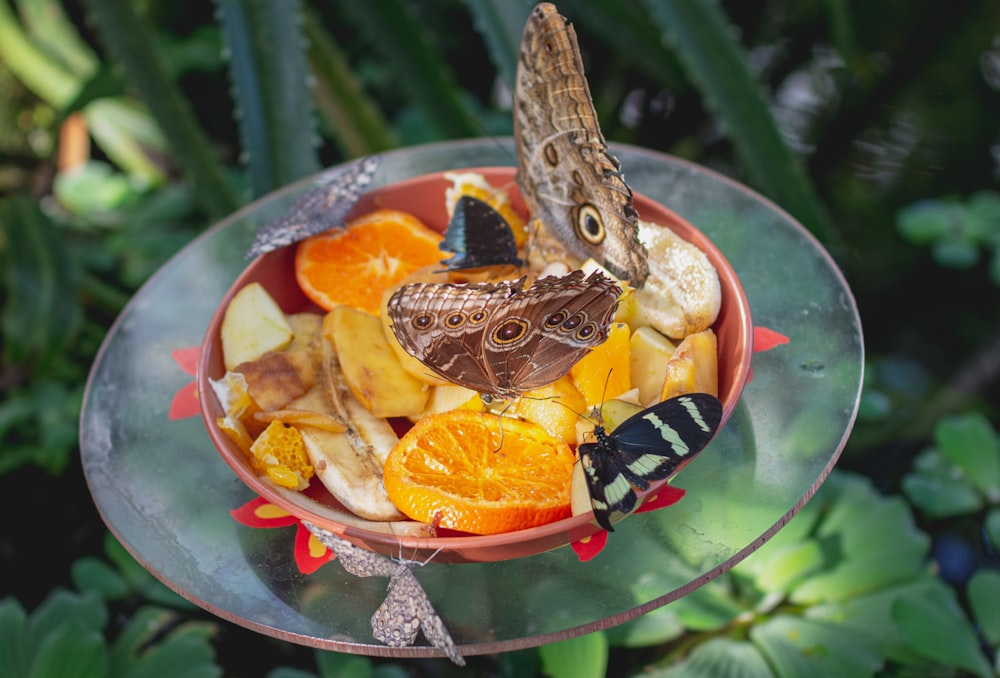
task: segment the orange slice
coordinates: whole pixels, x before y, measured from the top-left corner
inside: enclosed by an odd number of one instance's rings
[[[303,292],[320,307],[328,311],[342,304],[377,315],[384,291],[415,271],[446,258],[437,245],[443,237],[426,226],[414,216],[397,210],[382,209],[354,219],[342,229],[335,229],[304,240],[298,246],[295,262],[296,279]]]
[[[570,516],[571,484],[574,455],[570,447],[549,435],[539,425],[482,412],[455,410],[425,417],[405,434],[390,453],[384,468],[384,485],[390,498],[399,510],[415,520],[451,529],[478,534],[493,534],[528,528]]]

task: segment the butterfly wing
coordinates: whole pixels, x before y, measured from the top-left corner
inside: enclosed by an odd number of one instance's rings
[[[523,392],[552,383],[562,376],[593,347],[604,341],[618,305],[621,289],[614,281],[597,271],[585,279],[583,271],[577,270],[565,276],[541,278],[525,291],[506,300],[490,321],[484,340],[483,352],[499,385],[513,393]]]
[[[455,253],[450,259],[442,261],[448,271],[455,271],[501,265],[521,266],[522,262],[519,257],[513,231],[502,215],[486,202],[470,196],[462,196],[457,202],[450,222],[440,247],[443,251]]]
[[[579,450],[596,519],[602,527],[611,531],[610,514],[615,512],[628,513],[634,508],[637,499],[633,488],[647,489],[650,482],[670,477],[709,443],[721,423],[722,407],[717,397],[708,394],[697,393],[683,395],[656,404],[629,418],[608,435],[601,427],[595,427],[597,442],[580,445]]]
[[[398,563],[389,558],[354,545],[348,541],[330,531],[324,529],[310,523],[303,523],[306,527],[320,542],[334,553],[343,568],[349,573],[359,577],[391,577],[398,567]]]
[[[631,190],[625,182],[618,161],[610,155],[600,128],[585,75],[574,29],[552,4],[539,3],[528,18],[522,38],[516,79],[514,129],[519,161],[517,179],[526,202],[532,213],[542,221],[569,252],[582,259],[592,257],[620,278],[629,280],[634,287],[642,287],[648,274],[646,251],[638,239],[637,213],[633,206]]]
[[[485,394],[500,395],[495,377],[483,355],[483,338],[489,324],[489,320],[505,300],[521,291],[523,283],[523,279],[511,283],[466,285],[419,283],[403,286],[390,297],[387,308],[393,332],[403,348],[434,372],[452,382]]]
[[[397,564],[398,568],[389,583],[386,599],[371,618],[373,637],[391,647],[412,646],[420,629],[431,644],[444,652],[457,665],[464,666],[465,662],[445,626],[411,570],[404,564]]]
[[[320,174],[315,181],[315,186],[307,191],[293,203],[287,214],[266,223],[259,229],[252,244],[245,256],[251,258],[336,227],[342,226],[344,219],[374,175],[380,161],[379,157],[372,155],[332,169]]]

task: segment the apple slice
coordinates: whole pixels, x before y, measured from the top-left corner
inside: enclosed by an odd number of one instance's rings
[[[259,283],[253,282],[240,289],[232,298],[223,317],[220,332],[224,363],[227,370],[233,370],[236,366],[259,358],[269,351],[283,350],[293,340],[293,331],[280,307]]]

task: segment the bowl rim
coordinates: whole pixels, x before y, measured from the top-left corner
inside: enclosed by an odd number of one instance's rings
[[[249,489],[298,519],[333,531],[357,545],[389,555],[399,555],[400,550],[439,554],[438,562],[480,562],[521,557],[563,546],[603,531],[596,523],[592,512],[582,513],[530,528],[488,535],[460,534],[452,536],[413,536],[370,530],[339,522],[315,513],[305,515],[306,508],[290,497],[294,495],[321,507],[328,506],[299,492],[279,487],[235,459],[245,456],[216,424],[215,416],[209,412],[210,403],[218,402],[209,382],[211,349],[218,336],[224,309],[233,295],[251,279],[267,257],[288,256],[296,242],[251,260],[232,283],[216,307],[201,342],[196,378],[201,417],[214,447],[226,463]],[[667,228],[676,225],[696,236],[694,244],[713,260],[723,292],[722,305],[727,303],[727,289],[731,292],[741,344],[735,362],[729,400],[725,399],[720,431],[736,408],[749,377],[752,348],[752,323],[749,304],[744,288],[728,259],[701,230],[665,205],[642,193],[634,193],[636,205],[642,219]],[[348,219],[365,210],[372,198],[387,190],[396,190],[440,179],[449,173],[481,173],[488,178],[509,175],[509,182],[504,184],[513,200],[521,199],[513,176],[517,169],[510,166],[482,166],[431,172],[396,181],[365,192],[348,215]],[[662,223],[643,217],[644,202],[654,206],[670,219],[670,223]],[[670,478],[652,483],[649,489],[636,493],[641,497],[654,493],[673,479],[676,473]]]

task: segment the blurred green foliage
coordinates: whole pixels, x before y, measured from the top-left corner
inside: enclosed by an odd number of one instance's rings
[[[716,169],[763,192],[803,222],[832,251],[855,291],[865,327],[869,367],[858,425],[841,464],[859,475],[837,474],[791,524],[737,569],[683,599],[618,629],[543,648],[486,659],[479,666],[501,675],[579,675],[580,665],[651,675],[984,675],[997,670],[1000,627],[993,602],[1000,597],[1000,459],[995,428],[1000,385],[1000,6],[987,0],[862,3],[858,1],[563,0],[558,6],[576,25],[596,106],[607,138],[668,152]],[[393,147],[475,135],[510,134],[510,94],[521,27],[530,1],[464,0],[353,2],[38,0],[0,0],[0,473],[15,478],[32,466],[61,474],[75,455],[79,408],[87,372],[105,333],[134,291],[191,237],[253,198],[336,162]],[[173,597],[111,542],[102,558],[89,554],[66,566],[81,594],[58,589],[29,615],[13,597],[0,601],[0,637],[17,669],[47,676],[66,667],[47,664],[42,648],[59,648],[80,667],[155,675],[160,662],[187,660],[195,675],[217,675],[210,625],[177,621]],[[317,652],[300,669],[275,665],[269,676],[401,675],[399,664]],[[946,566],[955,537],[976,566],[959,578]],[[131,606],[121,628],[108,629],[108,609],[124,600],[151,601],[156,607]]]

